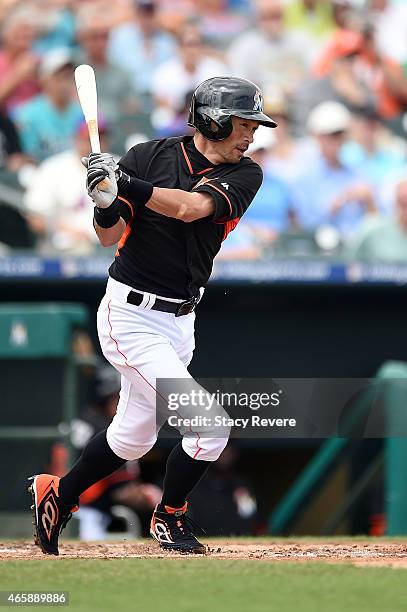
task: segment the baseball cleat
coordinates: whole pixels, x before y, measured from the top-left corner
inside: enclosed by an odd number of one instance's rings
[[[182,508],[172,508],[164,505],[164,510],[159,510],[160,504],[156,506],[151,520],[150,531],[151,536],[158,541],[162,549],[176,551],[186,554],[207,554],[207,547],[198,541],[191,528],[193,524],[190,518],[186,516],[187,506],[187,501]]]
[[[59,537],[63,528],[65,528],[73,513],[78,510],[78,505],[70,506],[64,504],[60,501],[58,491],[60,478],[49,474],[39,474],[28,479],[33,481],[28,490],[32,494],[33,504],[31,508],[33,511],[33,523],[35,526],[34,543],[40,547],[43,553],[53,555],[59,555],[58,542]]]

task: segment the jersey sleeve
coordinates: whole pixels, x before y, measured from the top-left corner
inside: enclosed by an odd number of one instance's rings
[[[193,191],[209,193],[213,198],[215,205],[215,211],[212,218],[215,223],[225,223],[229,221],[240,219],[249,206],[261,185],[263,178],[263,174],[259,165],[249,160],[247,164],[237,167],[218,178],[206,180],[199,183],[194,187]]]

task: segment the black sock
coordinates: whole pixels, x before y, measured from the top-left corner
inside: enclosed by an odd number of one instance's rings
[[[106,429],[91,439],[83,451],[81,456],[70,472],[61,479],[59,485],[59,494],[61,501],[67,504],[76,503],[80,494],[93,484],[112,473],[126,463],[126,460],[119,458],[110,448],[106,439]]]
[[[174,508],[181,508],[185,503],[187,496],[194,488],[210,466],[210,462],[191,458],[183,449],[180,442],[172,450],[167,460],[166,473],[164,480],[163,495],[161,503],[161,510],[166,506]]]

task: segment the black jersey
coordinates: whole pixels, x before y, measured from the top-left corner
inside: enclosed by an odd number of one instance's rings
[[[125,198],[119,194],[122,204],[121,214],[127,225],[118,246],[115,259],[109,270],[110,275],[115,279],[136,289],[165,297],[185,299],[198,295],[200,287],[205,286],[211,274],[214,259],[228,233],[234,229],[260,187],[262,180],[262,169],[249,158],[243,157],[238,164],[223,164],[214,165],[196,149],[191,136],[150,141],[135,146],[120,160],[119,165],[129,175],[151,182],[155,187],[179,189],[209,193],[213,198],[216,210],[213,215],[188,223],[160,214]]]

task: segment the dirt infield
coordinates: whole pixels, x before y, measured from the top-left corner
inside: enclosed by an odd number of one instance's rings
[[[298,540],[276,541],[264,539],[249,541],[225,540],[207,540],[208,550],[207,558],[220,559],[234,559],[291,562],[303,563],[312,561],[333,563],[346,562],[357,565],[376,566],[388,566],[407,569],[407,543],[368,540],[346,541],[304,541]],[[59,557],[49,557],[42,554],[38,547],[31,542],[0,542],[0,560],[56,559],[88,558],[103,559],[126,558],[164,558],[185,559],[185,555],[161,551],[153,541],[116,541],[100,543],[88,543],[69,541],[61,544]]]

